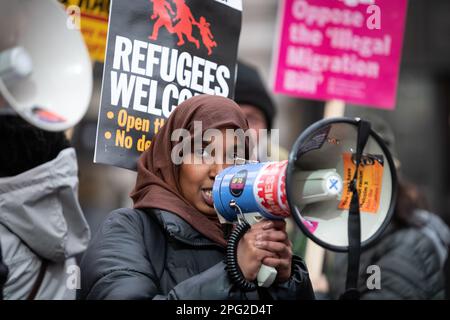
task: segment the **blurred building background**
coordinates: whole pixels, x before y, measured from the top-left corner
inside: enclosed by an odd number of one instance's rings
[[[374,114],[386,120],[394,129],[398,157],[402,165],[402,174],[421,189],[425,193],[431,210],[437,213],[450,225],[450,172],[449,168],[450,124],[450,0],[409,0],[407,24],[399,83],[397,105],[395,111],[386,111],[363,108],[359,106],[346,106],[346,115],[363,117]],[[79,154],[80,174],[80,200],[94,231],[107,213],[115,208],[132,205],[128,195],[134,185],[135,173],[127,170],[92,163],[103,66],[95,64],[95,89],[89,113],[75,131],[74,142]],[[257,67],[266,80],[267,85],[270,90],[271,61],[276,42],[278,0],[244,0],[243,22],[240,43],[239,58]],[[274,126],[280,129],[281,145],[289,150],[297,137],[307,126],[323,117],[324,102],[290,98],[281,96],[274,96],[279,111]]]

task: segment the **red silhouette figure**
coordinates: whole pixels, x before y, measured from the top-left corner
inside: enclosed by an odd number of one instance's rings
[[[173,0],[176,6],[177,14],[174,20],[180,20],[174,27],[174,29],[177,34],[179,40],[177,44],[179,47],[185,43],[182,35],[185,35],[188,41],[194,43],[199,50],[199,40],[195,39],[192,35],[192,25],[199,25],[194,18],[190,9],[186,4],[184,0]]]
[[[208,55],[212,55],[212,49],[213,47],[217,47],[217,43],[218,42],[214,41],[214,38],[210,29],[210,22],[209,24],[203,16],[201,16],[199,21],[198,26],[200,33],[202,37],[202,41],[204,45],[207,49],[208,51]]]
[[[157,40],[158,36],[159,30],[162,26],[166,27],[169,33],[174,33],[174,30],[169,12],[173,15],[175,15],[169,3],[165,0],[150,0],[150,2],[153,2],[153,13],[151,17],[151,21],[157,19],[154,25],[153,32],[149,39],[153,40]]]

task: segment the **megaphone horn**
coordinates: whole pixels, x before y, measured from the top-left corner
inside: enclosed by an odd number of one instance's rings
[[[13,110],[32,124],[42,129],[52,131],[60,131],[68,129],[78,123],[87,111],[92,93],[92,67],[89,55],[80,31],[68,28],[67,23],[68,17],[61,4],[54,0],[0,0],[0,28],[2,32],[0,36],[0,111],[7,109]]]

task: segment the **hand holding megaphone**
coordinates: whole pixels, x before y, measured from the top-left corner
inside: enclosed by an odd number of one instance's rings
[[[268,221],[266,220],[252,225],[250,229],[246,232],[238,242],[237,251],[237,264],[244,278],[250,281],[258,281],[259,286],[264,286],[264,282],[275,280],[275,276],[280,281],[286,281],[291,274],[287,274],[287,267],[290,271],[291,260],[291,255],[288,250],[289,246],[287,242],[287,234],[285,230],[286,225],[284,221]],[[277,267],[277,270],[271,267],[263,265],[262,261],[270,263]],[[276,272],[278,270],[281,272]]]
[[[253,284],[242,281],[240,272],[237,268],[236,255],[236,247],[239,240],[251,225],[264,219],[275,220],[283,219],[291,215],[304,233],[315,242],[328,249],[336,251],[350,251],[359,260],[359,249],[376,241],[389,222],[395,205],[396,181],[395,167],[388,149],[367,122],[358,119],[336,118],[321,121],[311,126],[300,135],[290,153],[289,161],[262,163],[250,163],[228,167],[217,176],[213,188],[214,205],[221,221],[240,222],[230,238],[227,255],[232,280],[249,289],[255,288]],[[273,283],[277,274],[274,268],[262,266],[257,278],[259,286],[268,287]]]

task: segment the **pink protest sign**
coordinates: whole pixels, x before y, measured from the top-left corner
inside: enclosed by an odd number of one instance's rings
[[[274,86],[275,92],[305,98],[323,100],[337,99],[356,104],[371,106],[384,109],[393,109],[395,105],[399,68],[400,63],[407,5],[407,0],[283,0],[277,57],[275,61]]]

